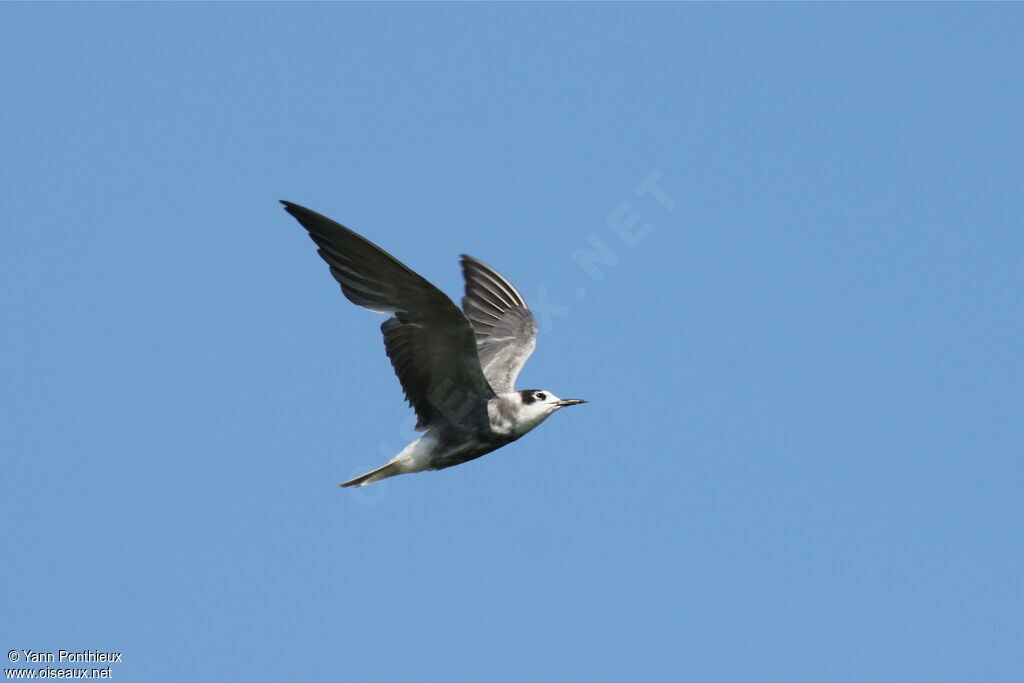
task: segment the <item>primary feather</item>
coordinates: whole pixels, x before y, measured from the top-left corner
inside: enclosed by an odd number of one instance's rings
[[[516,378],[535,348],[537,327],[535,319],[521,295],[509,281],[484,263],[467,255],[462,255],[461,261],[465,284],[465,295],[462,300],[463,311],[471,323],[475,334],[479,359],[485,376],[496,393],[513,392]]]

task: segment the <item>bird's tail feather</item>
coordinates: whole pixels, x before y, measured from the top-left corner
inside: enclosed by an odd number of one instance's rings
[[[390,462],[382,466],[367,473],[340,484],[341,487],[352,487],[361,486],[393,476],[404,473],[399,464],[395,462]]]

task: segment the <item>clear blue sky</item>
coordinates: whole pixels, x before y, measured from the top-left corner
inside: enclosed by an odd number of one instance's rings
[[[0,235],[3,540],[0,649],[123,651],[113,678],[126,681],[422,680],[939,681],[1024,681],[1024,428],[1024,276],[1024,9],[1021,5],[359,4],[6,4],[0,7],[3,229]],[[455,297],[461,293],[458,253],[485,259],[517,284],[542,319],[542,336],[519,384],[590,399],[508,447],[459,468],[398,478],[353,493],[335,484],[382,463],[410,439],[410,417],[376,329],[382,319],[347,302],[280,198],[308,205],[359,230]],[[636,191],[649,178],[663,194]]]

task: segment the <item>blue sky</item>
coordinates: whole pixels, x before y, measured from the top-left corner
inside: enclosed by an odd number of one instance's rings
[[[1022,352],[1024,8],[1017,4],[473,4],[7,4],[0,7],[4,222],[0,236],[3,579],[0,643],[5,649],[122,651],[113,678],[132,681],[353,680],[1020,681],[1024,675]],[[517,443],[459,468],[398,478],[353,492],[335,484],[382,463],[410,439],[411,416],[381,346],[377,317],[346,302],[299,226],[276,205],[281,197],[315,208],[366,235],[455,297],[461,293],[458,253],[486,260],[518,285],[543,323],[537,351],[519,382],[592,402],[559,414]]]

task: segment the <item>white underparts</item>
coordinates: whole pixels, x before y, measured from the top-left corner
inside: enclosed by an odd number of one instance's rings
[[[432,430],[427,432],[404,448],[401,452],[392,459],[391,463],[397,464],[403,473],[420,472],[431,468],[432,457],[436,452],[438,441]]]

